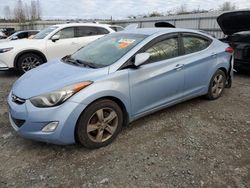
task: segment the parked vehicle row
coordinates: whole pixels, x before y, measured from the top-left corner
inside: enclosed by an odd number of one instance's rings
[[[39,30],[26,30],[24,31],[18,31],[11,35],[5,39],[0,40],[0,42],[7,42],[11,40],[15,40],[24,39],[31,38],[39,32]]]
[[[155,28],[127,30],[115,33],[108,25],[82,25],[61,25],[50,27],[36,35],[35,39],[26,43],[22,40],[23,49],[30,47],[43,46],[43,52],[46,59],[51,59],[55,56],[59,57],[66,56],[61,59],[55,59],[32,70],[28,63],[40,64],[44,62],[35,51],[29,51],[21,55],[16,61],[20,71],[24,72],[29,71],[16,81],[8,97],[9,111],[9,116],[11,124],[18,134],[26,138],[58,144],[68,144],[79,143],[88,148],[97,148],[105,146],[112,142],[117,136],[123,127],[132,121],[161,109],[204,94],[209,99],[216,99],[221,96],[225,87],[230,87],[231,83],[233,67],[233,49],[228,45],[206,34],[196,31],[173,28]],[[18,54],[18,41],[13,41],[16,47],[3,54],[9,54],[9,58]],[[77,51],[79,42],[84,35],[81,45],[89,44]],[[101,38],[99,37],[107,33],[112,33]],[[71,55],[65,56],[75,50],[76,52]],[[86,26],[89,30],[86,37]]]
[[[61,58],[66,55],[70,55],[87,44],[107,34],[112,33],[122,28],[118,26],[113,26],[104,24],[84,23],[70,23],[68,24],[61,24],[52,26],[45,29],[41,31],[37,34],[31,39],[16,40],[12,41],[7,41],[0,43],[0,70],[6,70],[11,68],[15,68],[22,74],[52,59],[57,58]]]

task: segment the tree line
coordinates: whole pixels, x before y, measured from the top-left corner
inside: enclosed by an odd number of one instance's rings
[[[127,17],[130,18],[140,18],[155,17],[159,17],[173,15],[191,14],[198,13],[204,13],[209,12],[214,10],[199,9],[201,8],[190,10],[188,10],[188,8],[186,4],[182,4],[177,9],[168,11],[166,13],[162,13],[160,12],[154,11],[150,13],[142,15],[131,15]],[[222,11],[230,11],[235,10],[238,8],[234,4],[228,1],[226,1],[219,6],[217,10]]]
[[[15,7],[12,10],[9,6],[5,6],[4,8],[4,12],[5,20],[9,20],[16,21],[20,22],[31,21],[41,20],[41,8],[40,1],[38,0],[31,0],[30,4],[25,3],[24,4],[22,0],[18,0]]]
[[[38,0],[31,0],[30,4],[24,3],[23,4],[22,0],[18,0],[15,7],[12,9],[8,6],[4,6],[4,18],[6,19],[2,20],[17,22],[16,21],[20,22],[41,20],[42,9],[41,8],[40,1]],[[162,13],[155,11],[152,12],[147,14],[141,15],[131,15],[127,17],[130,18],[141,18],[154,17],[158,17],[170,15],[193,14],[191,13],[203,13],[208,12],[213,10],[208,10],[197,8],[199,9],[188,10],[187,6],[186,4],[182,4],[181,6],[174,10],[167,11],[166,13]],[[217,10],[224,11],[236,10],[237,8],[234,4],[228,1],[226,1],[219,6]]]

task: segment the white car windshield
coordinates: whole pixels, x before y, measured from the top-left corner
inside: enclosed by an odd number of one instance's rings
[[[84,65],[91,65],[94,67],[102,67],[107,66],[112,64],[118,60],[139,43],[145,38],[148,36],[146,35],[138,34],[134,34],[114,33],[116,34],[111,34],[97,40],[91,43],[78,51],[70,57],[71,61],[73,60],[77,61],[79,66]],[[67,57],[65,60],[67,61]]]
[[[33,39],[44,39],[45,37],[59,27],[55,26],[51,26],[53,27],[49,27],[44,29],[38,33],[37,33]]]

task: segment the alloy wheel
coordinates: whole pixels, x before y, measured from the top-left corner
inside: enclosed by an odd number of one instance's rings
[[[27,58],[23,59],[21,66],[22,70],[25,72],[26,72],[32,69],[37,67],[38,66],[42,64],[42,62],[40,62],[38,58],[34,57],[25,57]]]
[[[223,75],[220,74],[216,76],[215,77],[213,81],[212,88],[212,94],[214,98],[218,98],[216,97],[220,96],[221,92],[223,91],[224,85],[224,80]]]
[[[118,116],[116,112],[110,108],[101,108],[94,113],[89,120],[87,126],[87,132],[88,136],[93,142],[100,143],[104,142],[111,138],[116,131],[116,130],[118,126]]]

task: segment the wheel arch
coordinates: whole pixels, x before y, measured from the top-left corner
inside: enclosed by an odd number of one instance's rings
[[[220,70],[224,72],[226,76],[227,77],[228,77],[228,73],[225,67],[221,67],[217,69]]]
[[[124,103],[123,101],[122,103],[122,100],[116,97],[112,96],[105,96],[101,97],[97,99],[96,99],[87,105],[86,107],[81,113],[76,122],[74,129],[74,138],[76,143],[80,143],[79,142],[76,135],[77,127],[77,125],[79,121],[81,116],[85,111],[87,107],[96,102],[100,100],[103,100],[108,99],[114,102],[120,107],[125,118],[124,117],[123,127],[124,127],[128,126],[129,122],[129,115],[126,107]]]
[[[127,126],[129,122],[129,115],[128,110],[124,102],[120,99],[118,97],[112,96],[106,95],[108,96],[103,96],[96,99],[89,103],[85,109],[83,111],[81,114],[84,112],[87,107],[96,102],[96,101],[108,99],[116,103],[121,109],[125,118],[123,119],[125,120],[123,126]]]
[[[31,50],[25,50],[20,52],[15,56],[14,63],[14,68],[17,68],[18,59],[23,55],[26,54],[31,53],[35,54],[39,56],[43,59],[43,62],[47,62],[47,59],[45,55],[41,51],[37,50],[29,49]]]

